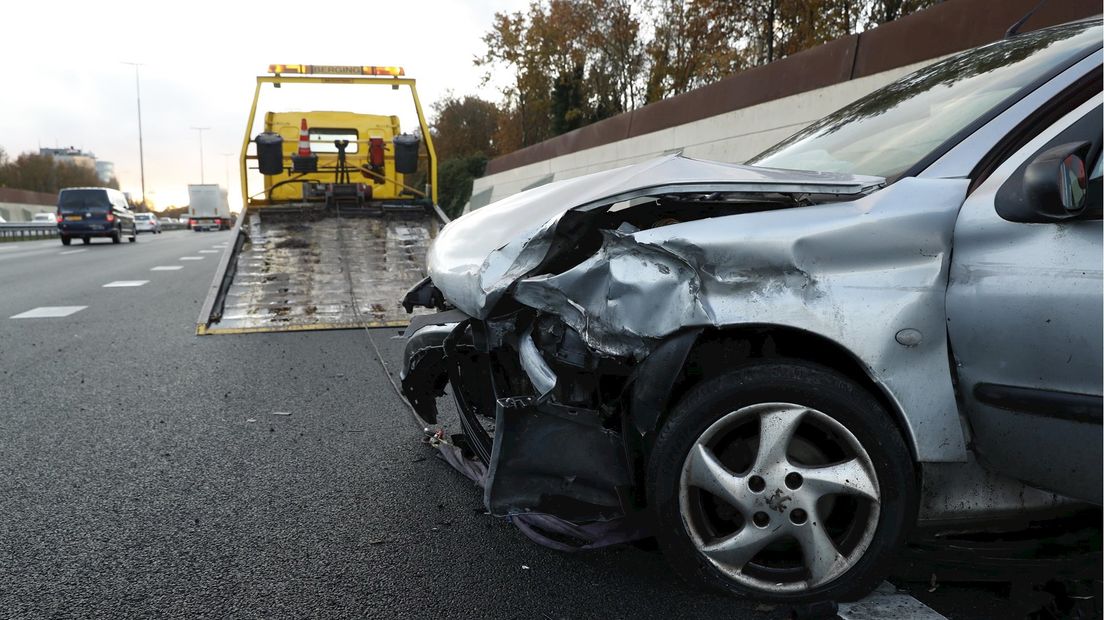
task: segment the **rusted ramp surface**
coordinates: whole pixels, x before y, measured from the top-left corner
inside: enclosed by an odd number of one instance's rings
[[[425,253],[439,223],[425,212],[407,213],[378,213],[351,217],[306,215],[301,217],[255,213],[248,215],[217,276],[196,333],[205,334],[268,332],[374,327],[405,326],[410,319],[399,303],[406,291],[424,277]]]

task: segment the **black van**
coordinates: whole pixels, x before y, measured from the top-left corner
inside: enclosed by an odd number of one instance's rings
[[[133,213],[129,208],[125,195],[118,190],[107,188],[66,188],[59,192],[58,202],[57,223],[62,244],[68,246],[73,238],[80,237],[86,245],[90,243],[92,237],[110,237],[114,243],[120,243],[125,232],[130,242],[136,241],[137,227]]]

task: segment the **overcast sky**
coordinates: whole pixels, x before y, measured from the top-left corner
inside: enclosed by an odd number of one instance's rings
[[[140,187],[135,69],[122,61],[142,63],[140,73],[146,192],[159,208],[187,203],[186,184],[200,182],[199,133],[189,127],[211,127],[202,133],[205,182],[229,185],[232,205],[240,203],[236,166],[255,80],[271,63],[401,65],[418,83],[419,97],[428,116],[430,105],[448,91],[498,99],[494,87],[479,88],[482,71],[471,64],[496,11],[520,10],[529,0],[416,0],[349,2],[198,0],[188,2],[35,0],[8,3],[4,8],[5,85],[0,90],[0,145],[10,157],[42,147],[75,146],[113,163],[122,188],[138,198]],[[314,109],[342,109],[347,100],[337,93],[315,101]],[[406,130],[415,123],[404,95],[400,112]],[[324,5],[341,12],[327,13]],[[287,105],[282,99],[272,109]]]

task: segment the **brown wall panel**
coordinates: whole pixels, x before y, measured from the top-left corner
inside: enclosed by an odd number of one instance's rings
[[[747,70],[686,93],[648,105],[636,111],[633,116],[631,136],[637,136],[814,89],[834,84],[848,79],[852,67],[857,36],[851,35],[799,53],[770,64]]]
[[[57,195],[48,193],[35,192],[27,190],[0,187],[0,202],[7,203],[26,204],[50,206],[57,204]]]
[[[853,77],[861,77],[963,50],[999,40],[1010,27],[1038,4],[1038,0],[948,0],[940,4],[861,34]],[[1087,17],[1102,12],[1100,0],[1049,0],[1021,27],[1023,32]]]

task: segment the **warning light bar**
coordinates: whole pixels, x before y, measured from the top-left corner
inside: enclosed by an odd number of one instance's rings
[[[348,75],[383,76],[392,76],[396,77],[405,75],[403,67],[393,66],[361,66],[327,65],[283,64],[271,64],[268,69],[269,73],[278,74],[300,74],[304,75],[313,74]]]

